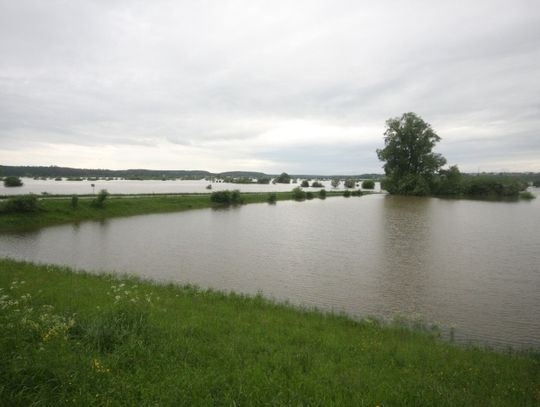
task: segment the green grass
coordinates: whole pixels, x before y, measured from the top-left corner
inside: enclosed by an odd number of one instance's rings
[[[210,201],[211,194],[183,194],[179,195],[127,196],[112,196],[107,199],[104,208],[98,208],[90,204],[95,197],[81,196],[78,202],[78,209],[71,208],[71,196],[41,198],[39,202],[40,210],[34,213],[0,213],[0,232],[36,228],[57,224],[76,222],[87,220],[99,220],[107,218],[138,215],[143,214],[172,212],[213,207],[217,205]],[[270,193],[241,193],[241,198],[245,204],[267,202]],[[277,201],[294,199],[292,192],[276,192]],[[328,191],[327,196],[340,196],[340,192],[332,192]]]
[[[533,353],[500,353],[444,343],[432,335],[396,326],[384,326],[373,320],[354,321],[346,317],[295,308],[270,302],[259,296],[251,297],[141,281],[80,273],[53,266],[40,266],[3,259],[0,263],[0,397],[3,405],[17,406],[106,405],[152,406],[159,405],[252,405],[449,406],[540,406],[540,357]]]

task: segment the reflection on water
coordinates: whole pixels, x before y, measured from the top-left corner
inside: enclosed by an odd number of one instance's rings
[[[64,264],[83,269],[102,271],[132,272],[144,277],[249,293],[263,292],[268,296],[298,304],[345,312],[358,317],[372,315],[387,318],[403,315],[409,317],[419,316],[447,327],[455,325],[460,341],[477,341],[495,346],[540,347],[540,198],[532,202],[505,203],[373,195],[360,198],[335,198],[302,202],[279,202],[275,205],[257,204],[223,210],[200,210],[171,214],[151,215],[47,228],[39,231],[0,235],[0,255],[37,261]]]

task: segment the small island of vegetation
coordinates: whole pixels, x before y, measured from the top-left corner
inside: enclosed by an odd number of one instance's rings
[[[515,177],[506,177],[462,175],[456,164],[447,169],[441,168],[446,164],[446,160],[442,155],[433,152],[434,145],[441,140],[431,126],[414,113],[410,112],[396,118],[392,118],[387,121],[384,136],[385,147],[376,151],[380,160],[384,162],[384,169],[386,176],[381,186],[391,194],[403,195],[465,197],[500,198],[516,198],[528,188],[528,182]],[[530,199],[530,194],[522,197]]]

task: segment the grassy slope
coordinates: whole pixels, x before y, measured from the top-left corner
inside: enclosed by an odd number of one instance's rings
[[[407,405],[455,406],[460,405],[540,405],[540,360],[536,354],[504,354],[446,344],[426,334],[396,327],[388,328],[371,321],[355,322],[345,317],[306,311],[271,303],[259,297],[251,298],[170,285],[158,285],[129,279],[120,290],[114,277],[75,273],[54,266],[40,266],[0,259],[0,293],[20,301],[0,309],[0,400],[10,405],[304,405],[402,406]],[[74,322],[69,329],[65,323],[73,313]],[[151,293],[152,299],[149,304],[143,299]]]
[[[88,220],[97,220],[106,218],[137,215],[143,214],[181,211],[191,209],[207,208],[214,206],[210,200],[210,194],[185,194],[181,195],[129,196],[114,196],[107,199],[105,208],[94,208],[90,204],[93,198],[80,198],[78,209],[72,209],[70,198],[45,198],[40,200],[40,206],[42,210],[36,213],[30,213],[0,214],[0,232],[20,229],[41,227],[50,225]],[[244,203],[259,203],[268,201],[269,193],[241,193]],[[288,200],[293,199],[292,192],[277,192],[277,200]],[[327,196],[342,196],[342,192],[329,192]]]

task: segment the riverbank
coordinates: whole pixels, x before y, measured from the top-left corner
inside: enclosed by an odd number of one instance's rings
[[[265,299],[141,281],[131,278],[118,279],[108,275],[97,276],[52,266],[42,266],[0,259],[0,325],[0,399],[11,405],[199,405],[203,404],[246,405],[438,405],[537,405],[540,401],[540,357],[530,353],[500,353],[448,344],[425,332],[417,332],[398,326],[388,327],[371,320],[355,321],[343,316],[325,314],[273,303]]]
[[[211,201],[211,194],[195,194],[137,195],[133,196],[127,195],[114,195],[107,198],[102,208],[91,204],[97,196],[79,196],[76,209],[72,207],[71,196],[59,197],[39,197],[39,210],[32,212],[24,212],[0,213],[0,232],[23,230],[36,228],[58,224],[77,222],[88,220],[99,220],[116,217],[121,217],[156,213],[177,212],[192,209],[209,208],[219,206]],[[268,202],[270,193],[241,193],[240,196],[243,204]],[[294,192],[274,192],[276,201],[295,199]],[[325,197],[343,196],[343,191],[328,191]]]

